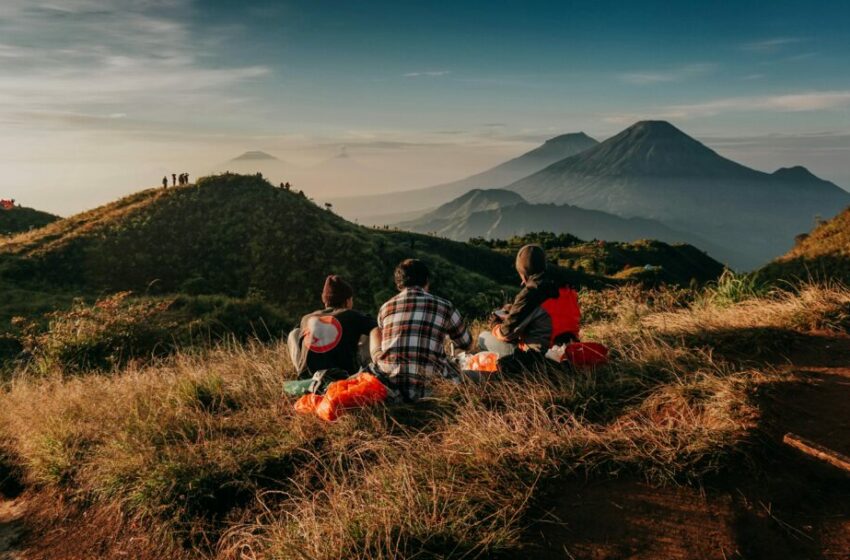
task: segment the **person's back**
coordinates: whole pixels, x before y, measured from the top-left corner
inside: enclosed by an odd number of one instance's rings
[[[428,273],[424,263],[410,259],[400,264],[396,271],[396,286],[401,291],[382,306],[378,315],[379,341],[374,341],[373,358],[379,371],[389,377],[406,400],[416,400],[425,396],[427,379],[435,376],[446,377],[454,372],[445,351],[445,339],[450,339],[460,348],[468,348],[473,341],[459,313],[449,301],[428,293]]]
[[[370,332],[377,324],[375,319],[353,309],[353,291],[350,285],[337,275],[327,277],[322,296],[325,309],[316,311],[303,317],[298,328],[294,329],[289,337],[289,348],[292,361],[301,377],[308,377],[318,371],[330,369],[340,369],[350,373],[356,373],[366,361],[366,352],[360,352],[361,339],[368,336]],[[364,340],[363,349],[367,347]]]
[[[505,317],[498,317],[492,331],[482,333],[479,338],[479,349],[493,351],[503,356],[512,354],[518,346],[526,350],[545,352],[553,345],[577,340],[579,312],[575,291],[560,287],[548,277],[544,250],[539,245],[525,245],[517,254],[516,266],[522,280],[523,287],[509,308]]]

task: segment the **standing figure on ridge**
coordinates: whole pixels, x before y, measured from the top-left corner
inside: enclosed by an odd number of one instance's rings
[[[167,189],[168,184],[168,180],[167,176],[164,176],[162,180],[162,184],[164,189]]]
[[[177,184],[177,178],[176,174],[172,173],[172,182],[173,186],[176,186]]]

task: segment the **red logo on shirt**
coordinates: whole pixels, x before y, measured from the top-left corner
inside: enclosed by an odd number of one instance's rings
[[[319,316],[308,319],[306,326],[307,331],[306,336],[308,350],[317,353],[325,353],[334,349],[338,344],[342,337],[342,327],[338,320],[332,316]]]

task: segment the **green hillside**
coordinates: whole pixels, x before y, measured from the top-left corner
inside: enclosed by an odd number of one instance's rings
[[[10,235],[28,231],[32,229],[43,227],[59,219],[57,216],[44,212],[30,208],[22,207],[16,207],[6,210],[0,210],[0,235]]]
[[[798,236],[797,243],[791,251],[769,264],[757,273],[758,278],[791,281],[813,278],[825,280],[838,280],[850,283],[850,208],[848,208],[834,218],[819,225],[809,234]]]
[[[551,261],[566,269],[612,279],[616,281],[637,282],[645,285],[672,284],[686,286],[693,282],[700,284],[715,280],[723,273],[724,266],[697,248],[687,244],[672,244],[651,240],[641,240],[630,243],[597,241],[585,242],[570,234],[535,233],[516,237],[503,241],[472,240],[474,244],[488,246],[506,254],[512,254],[525,243],[539,243],[543,245]]]
[[[201,179],[197,185],[173,189],[151,189],[0,243],[0,277],[18,287],[79,294],[100,294],[126,290],[153,295],[161,294],[220,295],[237,298],[253,297],[267,301],[292,317],[317,307],[324,276],[331,273],[342,274],[355,285],[358,306],[373,310],[394,293],[391,271],[402,258],[416,257],[426,260],[434,271],[433,291],[451,298],[467,313],[483,312],[515,282],[512,259],[485,249],[417,234],[369,229],[349,223],[296,193],[277,189],[258,177],[227,174]],[[564,272],[574,284],[598,284],[598,280],[583,275]]]

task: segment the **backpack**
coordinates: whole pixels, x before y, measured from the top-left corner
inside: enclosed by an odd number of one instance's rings
[[[316,371],[312,377],[312,381],[308,388],[307,392],[317,394],[324,394],[330,384],[336,381],[347,379],[351,376],[347,371],[337,368],[333,368],[329,369]]]

